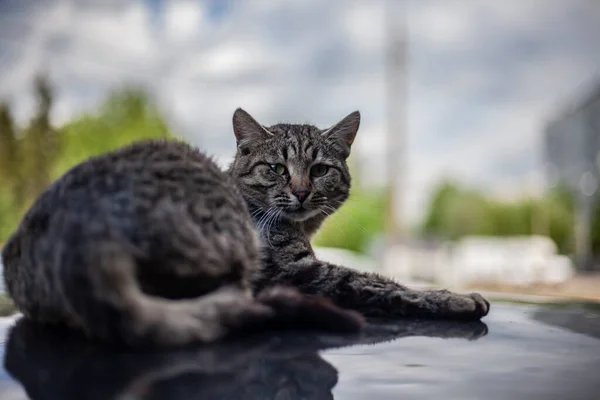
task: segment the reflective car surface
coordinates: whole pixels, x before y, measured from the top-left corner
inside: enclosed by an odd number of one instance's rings
[[[592,304],[559,304],[539,305],[497,302],[483,322],[401,321],[373,321],[363,335],[346,337],[295,332],[274,332],[231,340],[215,345],[167,351],[120,351],[84,341],[78,335],[63,330],[44,328],[18,318],[5,324],[5,340],[0,350],[5,364],[0,376],[0,399],[12,399],[332,399],[597,399],[600,386],[600,306]]]

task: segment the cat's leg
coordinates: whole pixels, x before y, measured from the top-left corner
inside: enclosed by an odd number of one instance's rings
[[[235,327],[237,321],[242,322],[242,317],[259,319],[268,317],[273,313],[268,307],[252,302],[247,291],[230,286],[193,299],[174,300],[148,295],[141,290],[136,274],[136,261],[124,244],[113,240],[87,238],[65,253],[63,268],[59,269],[60,275],[53,280],[59,284],[56,298],[60,295],[65,322],[85,332],[88,336],[115,342],[128,344],[181,345],[194,342],[208,342],[216,340]]]
[[[69,301],[67,308],[72,311],[70,320],[89,335],[131,345],[145,344],[169,346],[201,342],[213,342],[229,334],[272,327],[320,329],[329,331],[356,332],[363,326],[362,317],[354,312],[340,309],[326,300],[311,299],[301,295],[295,289],[275,288],[267,290],[254,299],[249,291],[235,284],[226,286],[199,297],[191,299],[168,299],[146,294],[140,289],[135,273],[135,261],[118,243],[107,242],[103,243],[95,242],[87,257],[90,268],[86,268],[88,273],[78,276],[73,275],[64,280],[67,284],[64,289]]]
[[[490,305],[479,293],[459,294],[445,290],[421,291],[410,289],[386,277],[373,273],[365,273],[311,258],[277,267],[278,273],[267,278],[271,284],[289,285],[298,288],[302,293],[327,297],[340,307],[356,310],[367,316],[395,316],[473,319],[478,319],[488,314]],[[267,266],[265,270],[274,269],[274,266]]]
[[[428,291],[412,290],[390,279],[374,273],[366,273],[314,259],[302,262],[291,263],[278,268],[278,273],[267,278],[271,284],[289,285],[297,288],[304,294],[325,296],[341,307],[356,310],[367,316],[395,316],[470,319],[478,319],[488,314],[490,305],[479,293],[459,294],[444,290]],[[270,266],[265,269],[274,268]]]
[[[289,285],[297,288],[304,294],[325,296],[341,307],[356,310],[367,316],[398,316],[461,319],[479,319],[489,313],[490,303],[477,293],[462,294],[454,293],[445,290],[423,291],[413,290],[399,284],[393,280],[375,273],[365,273],[318,260],[310,247],[310,243],[301,235],[287,230],[271,235],[272,248],[267,249],[268,254],[261,274],[255,283],[256,288],[269,284]]]

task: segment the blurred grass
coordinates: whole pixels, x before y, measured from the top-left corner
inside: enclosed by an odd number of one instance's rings
[[[4,317],[12,315],[18,312],[18,310],[14,304],[14,302],[8,296],[4,294],[0,294],[0,317]]]

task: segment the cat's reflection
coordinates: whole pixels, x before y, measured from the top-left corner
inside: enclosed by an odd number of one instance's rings
[[[347,337],[326,336],[315,334],[286,334],[251,337],[208,346],[168,351],[145,352],[119,351],[85,341],[76,334],[66,330],[43,327],[22,318],[10,332],[4,363],[7,371],[22,384],[31,399],[103,399],[228,399],[332,399],[332,388],[337,384],[337,370],[318,354],[318,350],[367,343],[374,343],[412,336],[476,339],[487,334],[487,327],[483,322],[405,321],[391,325],[370,324],[365,332],[359,336]]]

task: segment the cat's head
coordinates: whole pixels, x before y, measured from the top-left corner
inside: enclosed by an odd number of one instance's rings
[[[230,171],[246,199],[250,201],[255,208],[294,221],[304,221],[320,215],[324,217],[335,211],[348,198],[351,180],[346,161],[360,124],[360,113],[356,110],[331,127],[322,130],[312,125],[290,124],[279,124],[267,127],[262,125],[242,109],[236,109],[233,118],[233,128],[237,141],[237,151]]]

